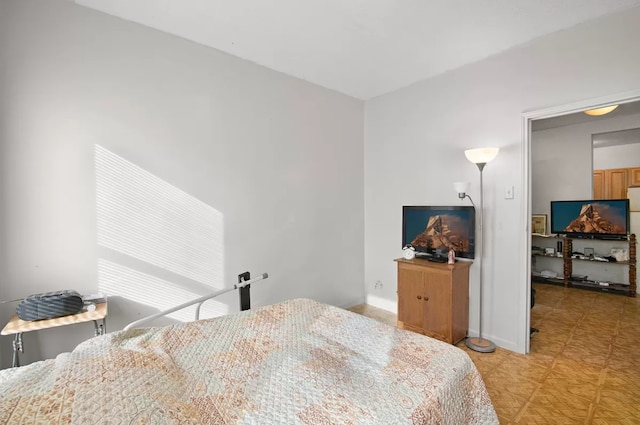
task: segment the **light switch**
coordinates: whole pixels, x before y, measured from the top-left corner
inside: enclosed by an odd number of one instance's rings
[[[505,193],[504,198],[507,199],[513,199],[514,197],[514,186],[506,186],[505,189]]]

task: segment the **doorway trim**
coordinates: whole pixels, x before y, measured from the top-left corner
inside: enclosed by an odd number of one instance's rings
[[[524,346],[524,352],[528,354],[530,350],[530,332],[531,272],[531,236],[530,232],[532,208],[531,154],[532,120],[551,118],[606,106],[614,103],[621,104],[640,101],[640,89],[596,98],[587,99],[572,103],[548,108],[524,112],[522,113],[523,147],[521,152],[522,172],[523,213],[524,233],[522,237],[522,252],[525,253],[524,258],[520,265],[520,275],[523,279],[520,287],[525,289],[520,295],[521,315],[519,322],[521,326],[521,338],[519,346]]]

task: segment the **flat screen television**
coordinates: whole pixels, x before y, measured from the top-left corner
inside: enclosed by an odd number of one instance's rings
[[[551,201],[551,233],[560,234],[582,238],[617,239],[627,239],[630,224],[629,199],[618,199],[615,200],[556,201]]]
[[[418,253],[447,255],[448,251],[453,248],[457,257],[471,259],[475,258],[475,208],[471,206],[403,206],[402,246],[412,245]]]

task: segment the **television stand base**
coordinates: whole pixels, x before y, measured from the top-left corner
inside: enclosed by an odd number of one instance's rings
[[[437,255],[425,253],[416,253],[415,257],[421,259],[425,259],[432,262],[442,263],[446,263],[449,259],[445,256]]]

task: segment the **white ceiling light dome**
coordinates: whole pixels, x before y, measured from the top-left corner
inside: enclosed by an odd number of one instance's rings
[[[613,111],[618,108],[619,105],[612,105],[608,106],[594,109],[582,111],[586,114],[592,116],[600,116],[605,115]]]

